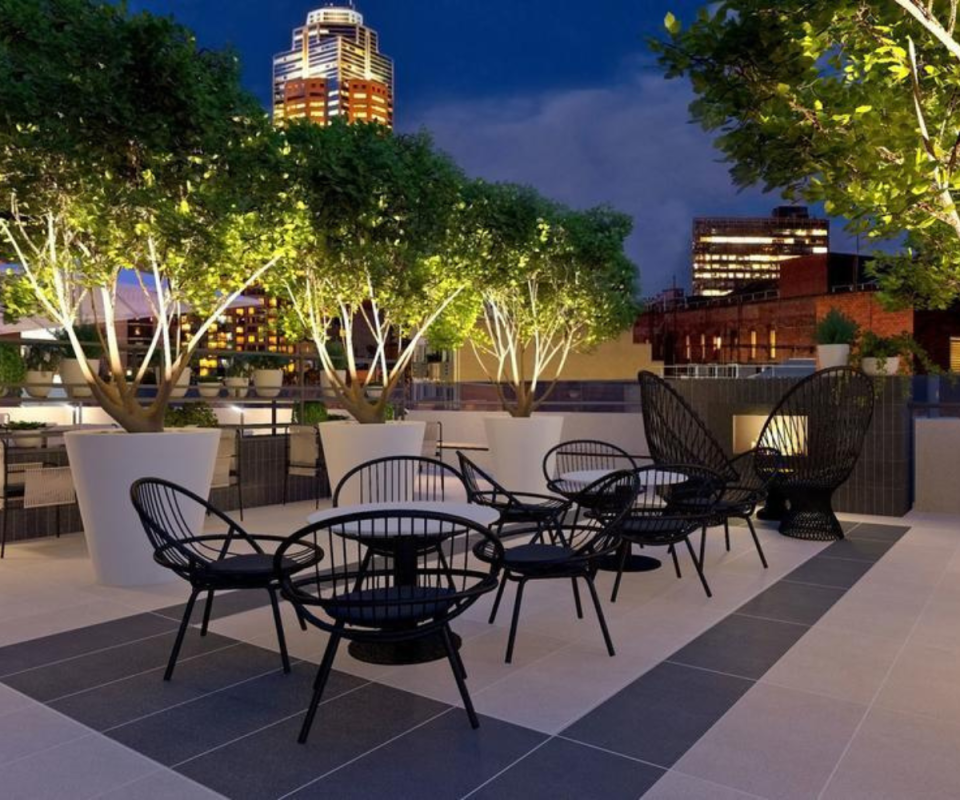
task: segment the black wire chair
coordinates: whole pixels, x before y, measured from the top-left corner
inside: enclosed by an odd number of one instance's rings
[[[786,499],[787,508],[779,529],[782,534],[801,539],[826,540],[844,538],[843,529],[832,508],[832,495],[850,476],[860,456],[864,440],[871,423],[875,400],[875,390],[872,380],[860,371],[843,366],[818,372],[800,381],[783,397],[770,415],[758,439],[760,446],[775,449],[782,454],[783,467],[773,479],[776,492]]]
[[[536,526],[539,533],[553,530],[565,516],[571,505],[569,501],[557,497],[532,493],[513,492],[506,489],[462,452],[457,451],[469,503],[490,507],[497,511],[500,516],[495,526],[497,535],[502,537],[504,526],[529,523]]]
[[[535,535],[529,542],[506,548],[502,554],[504,574],[489,619],[491,625],[495,620],[507,581],[517,582],[517,589],[505,660],[511,664],[524,588],[528,580],[571,579],[578,618],[584,618],[577,581],[584,580],[589,588],[608,652],[612,657],[615,652],[594,582],[599,559],[616,551],[620,543],[621,524],[637,497],[639,482],[634,471],[625,470],[612,473],[591,485],[586,495],[591,501],[589,513],[584,520],[558,526],[549,542],[542,540],[542,532],[538,529],[526,531]],[[501,552],[490,549],[485,541],[474,546],[474,552],[480,560],[493,560]]]
[[[277,598],[278,574],[288,575],[319,563],[323,558],[323,551],[308,544],[294,550],[288,548],[282,560],[275,561],[274,556],[263,548],[265,544],[277,544],[285,541],[282,536],[250,535],[234,520],[199,496],[172,482],[155,478],[145,478],[134,482],[130,489],[131,499],[154,551],[154,560],[190,583],[191,591],[164,676],[165,681],[171,680],[198,594],[208,592],[200,634],[206,636],[215,592],[242,589],[265,589],[270,597],[284,672],[291,671]],[[226,525],[226,532],[209,534],[197,533],[208,514]]]
[[[571,440],[555,446],[545,454],[542,464],[542,470],[549,490],[573,500],[584,487],[583,482],[573,482],[564,480],[563,476],[574,472],[591,471],[612,471],[637,468],[636,459],[617,445],[597,440]]]
[[[634,543],[645,547],[667,547],[672,558],[677,576],[682,577],[676,547],[684,543],[707,597],[713,596],[703,571],[703,553],[698,557],[689,536],[699,530],[713,518],[716,506],[724,492],[725,484],[718,474],[700,466],[672,465],[658,465],[636,469],[640,488],[637,499],[622,522],[618,566],[610,602],[616,602],[627,559]]]
[[[707,527],[723,524],[726,550],[730,550],[730,519],[743,519],[746,523],[763,567],[767,568],[768,564],[752,520],[756,508],[765,498],[780,469],[780,457],[777,450],[764,445],[730,459],[703,421],[684,399],[663,379],[647,370],[638,374],[641,393],[641,408],[648,445],[655,464],[683,464],[700,466],[720,476],[724,483],[724,492],[714,506],[714,513],[701,530],[700,561],[704,559]]]
[[[486,529],[461,517],[422,511],[386,510],[342,515],[307,526],[289,537],[276,552],[275,561],[279,572],[289,552],[304,546],[326,551],[328,557],[322,572],[317,564],[306,574],[294,575],[285,570],[281,579],[282,595],[297,607],[302,618],[331,635],[317,674],[313,695],[298,739],[302,744],[307,740],[342,638],[359,642],[399,642],[440,635],[472,728],[480,725],[466,686],[466,670],[453,644],[450,623],[482,595],[496,588],[503,552],[501,542]],[[489,556],[484,565],[472,560],[470,544],[479,538]],[[358,550],[365,550],[364,557],[358,558]]]
[[[467,496],[467,488],[461,474],[454,468],[436,459],[419,456],[388,456],[360,464],[345,474],[336,487],[333,497],[333,507],[339,507],[344,493],[351,492],[349,504],[364,503],[424,501],[441,502],[450,499],[449,494]]]

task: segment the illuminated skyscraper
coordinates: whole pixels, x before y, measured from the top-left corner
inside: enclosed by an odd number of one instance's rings
[[[693,226],[693,273],[692,288],[695,295],[717,296],[727,294],[747,285],[763,281],[775,281],[779,279],[780,262],[800,256],[829,253],[829,221],[810,217],[806,207],[783,206],[775,209],[770,217],[712,218],[695,218]]]
[[[349,121],[376,121],[393,127],[394,67],[392,59],[380,53],[378,33],[363,24],[363,16],[351,6],[330,6],[309,12],[305,25],[294,28],[291,49],[276,55],[273,60],[273,119],[278,124],[287,119],[306,117],[320,124],[327,124],[337,116]]]

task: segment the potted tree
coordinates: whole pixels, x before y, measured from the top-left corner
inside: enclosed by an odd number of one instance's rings
[[[332,396],[360,425],[328,424],[320,428],[328,470],[333,485],[353,466],[376,457],[421,453],[425,423],[399,420],[385,425],[391,394],[405,372],[423,335],[443,317],[454,317],[457,299],[466,284],[453,241],[462,177],[450,160],[436,152],[426,135],[397,135],[382,126],[334,124],[326,128],[306,122],[289,126],[287,133],[295,165],[289,185],[298,206],[299,245],[296,258],[282,275],[282,288],[291,309],[284,322],[289,336],[311,338]],[[368,371],[362,375],[355,353],[361,336],[374,342]],[[382,382],[382,391],[371,390],[374,375]]]
[[[545,452],[561,441],[563,417],[532,414],[550,397],[572,352],[587,350],[627,329],[636,317],[636,269],[624,254],[623,245],[633,226],[627,216],[602,208],[578,213],[546,201],[530,189],[516,186],[477,184],[471,197],[477,239],[473,251],[484,264],[486,276],[482,281],[482,319],[470,341],[474,354],[493,384],[508,416],[490,417],[484,420],[496,478],[511,490],[535,492],[546,491],[541,465]]]
[[[61,359],[61,350],[55,346],[45,346],[38,344],[32,344],[25,348],[24,362],[26,367],[25,384],[25,390],[28,396],[35,398],[46,398],[50,393]]]
[[[163,432],[166,408],[180,376],[208,329],[246,288],[280,260],[286,233],[282,196],[284,148],[254,98],[241,89],[235,56],[198,48],[192,33],[167,18],[129,13],[124,6],[77,0],[49,0],[41,13],[30,3],[14,4],[0,16],[0,39],[5,43],[0,73],[0,192],[9,202],[9,211],[0,217],[1,256],[20,267],[3,285],[5,317],[40,314],[62,329],[92,397],[124,430],[117,433],[71,432],[65,435],[88,545],[98,579],[106,584],[131,585],[171,579],[154,562],[128,498],[131,481],[146,475],[169,478],[203,496],[209,491],[219,439],[216,431]],[[123,282],[139,287],[155,331],[140,366],[128,375],[123,351],[118,289]],[[78,324],[85,304],[97,313],[96,341],[104,352],[104,378],[88,362]],[[162,369],[155,395],[137,396],[154,351],[161,353]],[[192,338],[182,337],[175,318],[188,306],[195,321]]]
[[[853,319],[844,314],[838,308],[831,307],[825,315],[817,324],[815,331],[815,337],[817,344],[817,354],[818,368],[822,370],[827,368],[844,366],[848,365],[851,346],[856,342],[858,331],[858,325]]]

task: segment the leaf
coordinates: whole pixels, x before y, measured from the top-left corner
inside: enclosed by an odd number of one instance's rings
[[[855,114],[865,114],[871,111],[873,107],[870,105],[860,105],[855,108]]]
[[[671,35],[675,36],[679,34],[682,27],[680,22],[672,12],[667,12],[664,18],[664,26]]]

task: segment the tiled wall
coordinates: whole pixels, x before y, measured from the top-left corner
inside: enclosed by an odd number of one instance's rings
[[[862,454],[850,479],[839,489],[834,498],[834,506],[838,511],[893,516],[902,516],[909,511],[911,503],[910,482],[911,478],[910,449],[909,378],[889,377],[875,380],[877,395],[872,422],[866,437]],[[754,379],[678,380],[671,383],[700,415],[728,452],[732,450],[732,419],[735,414],[768,414],[796,380],[784,379]]]

